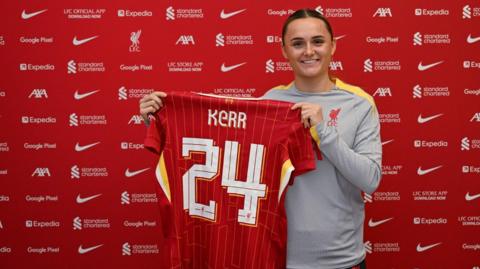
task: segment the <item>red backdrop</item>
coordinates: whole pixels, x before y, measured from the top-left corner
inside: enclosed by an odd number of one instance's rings
[[[331,20],[338,43],[331,70],[343,80],[360,86],[374,97],[380,112],[384,147],[383,176],[380,188],[371,196],[365,195],[366,208],[365,243],[368,253],[369,268],[445,268],[478,269],[480,264],[480,3],[476,1],[425,2],[363,1],[216,1],[141,1],[3,1],[0,34],[1,73],[0,90],[0,268],[28,268],[35,263],[44,268],[79,268],[103,266],[121,268],[159,268],[162,262],[159,214],[156,209],[154,190],[154,156],[142,148],[145,126],[137,114],[139,97],[153,90],[191,90],[238,96],[260,96],[271,87],[291,82],[292,74],[280,51],[280,32],[282,23],[292,11],[302,7],[316,8]]]

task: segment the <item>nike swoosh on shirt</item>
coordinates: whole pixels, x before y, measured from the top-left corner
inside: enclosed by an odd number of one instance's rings
[[[440,62],[436,62],[431,64],[425,65],[424,66],[422,62],[421,61],[418,65],[418,69],[419,71],[423,71],[427,70],[444,62],[445,61],[438,61]]]
[[[151,168],[147,168],[135,171],[129,171],[129,168],[127,168],[125,172],[125,176],[128,177],[126,178],[133,177],[146,171],[150,169]]]
[[[100,245],[99,245],[87,248],[83,248],[83,246],[81,245],[79,246],[78,251],[79,254],[84,254],[94,250],[104,245],[102,244]]]
[[[423,118],[421,114],[419,115],[417,120],[419,124],[422,124],[439,117],[443,115],[443,114],[440,113],[440,114],[435,115],[428,117]]]
[[[423,252],[427,250],[432,248],[441,244],[441,242],[439,243],[437,243],[430,245],[422,247],[420,243],[418,244],[416,249],[418,253],[419,252]]]
[[[418,167],[417,172],[418,175],[421,176],[425,175],[434,171],[442,167],[442,165],[428,169],[423,170],[421,167]]]
[[[242,63],[230,66],[225,66],[225,63],[222,63],[221,70],[223,72],[228,72],[233,70],[247,63],[245,62]]]
[[[375,227],[382,224],[387,222],[393,219],[394,218],[389,218],[382,220],[378,221],[374,221],[371,219],[369,220],[368,225],[370,227]]]
[[[474,200],[478,198],[480,198],[480,193],[475,195],[470,195],[468,191],[467,194],[465,196],[466,201],[470,201]]]
[[[94,94],[100,90],[96,90],[94,91],[93,91],[81,94],[77,91],[75,91],[74,96],[74,97],[76,100],[80,100],[84,98]]]
[[[342,35],[340,36],[334,37],[334,39],[338,41],[339,40],[345,37],[347,35]]]
[[[84,151],[100,143],[101,142],[97,142],[83,146],[82,145],[81,147],[79,143],[76,143],[75,147],[75,151],[79,152]]]
[[[36,12],[28,13],[27,14],[25,10],[24,9],[21,15],[21,18],[26,20],[38,15],[47,11],[47,9],[43,9],[45,10],[41,10]]]
[[[233,12],[225,13],[225,12],[222,8],[222,10],[220,14],[220,18],[223,19],[227,19],[241,13],[245,11],[247,9],[238,10]]]
[[[467,43],[472,44],[477,42],[480,41],[480,36],[478,37],[473,38],[470,33],[467,38]]]
[[[390,143],[394,141],[394,139],[389,140],[384,142],[382,142],[382,146]]]
[[[97,38],[99,36],[93,36],[88,38],[82,39],[77,39],[77,38],[75,35],[73,40],[73,42],[72,40],[73,45],[78,46],[88,42],[92,40]]]
[[[103,194],[98,194],[91,196],[83,198],[82,198],[79,193],[76,198],[76,202],[79,204],[81,204],[96,198],[102,195]]]

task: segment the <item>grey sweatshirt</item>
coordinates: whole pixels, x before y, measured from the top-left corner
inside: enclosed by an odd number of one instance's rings
[[[336,87],[330,91],[319,93],[300,92],[293,83],[271,89],[261,98],[294,102],[307,102],[322,105],[324,121],[311,128],[311,132],[317,143],[324,159],[317,161],[317,170],[298,176],[288,190],[286,196],[286,206],[288,225],[287,260],[287,268],[309,268],[336,269],[352,267],[362,261],[366,255],[363,243],[364,205],[361,192],[373,193],[378,186],[381,178],[381,163],[382,153],[378,112],[372,97],[359,88],[336,79]]]

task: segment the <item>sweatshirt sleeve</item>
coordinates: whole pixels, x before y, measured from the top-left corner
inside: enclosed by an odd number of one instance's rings
[[[361,112],[358,119],[358,123],[352,148],[351,148],[343,141],[336,128],[331,126],[327,126],[325,121],[318,124],[310,131],[315,131],[320,141],[319,145],[321,151],[332,163],[346,179],[363,191],[370,194],[374,192],[379,185],[381,177],[381,171],[382,149],[380,137],[380,125],[378,112],[374,104],[372,105],[367,102],[368,107],[354,113]],[[359,105],[364,105],[367,103],[363,103]]]

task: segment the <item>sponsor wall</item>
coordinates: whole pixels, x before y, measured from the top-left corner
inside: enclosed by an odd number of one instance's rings
[[[46,268],[82,268],[86,266],[128,268],[158,268],[162,263],[162,229],[156,205],[155,182],[155,156],[143,149],[144,124],[138,114],[138,98],[155,90],[174,91],[197,91],[234,96],[260,96],[269,88],[292,81],[291,69],[280,53],[280,32],[282,23],[289,14],[301,7],[315,8],[331,20],[337,42],[337,52],[330,67],[334,74],[346,81],[360,86],[375,98],[380,114],[384,152],[383,179],[380,188],[371,195],[364,194],[366,206],[365,245],[370,268],[445,268],[478,269],[480,264],[480,3],[476,1],[425,2],[371,1],[248,1],[209,2],[187,1],[95,1],[70,2],[52,1],[16,1],[2,3],[0,38],[1,71],[0,94],[0,268],[26,268],[33,264]]]

